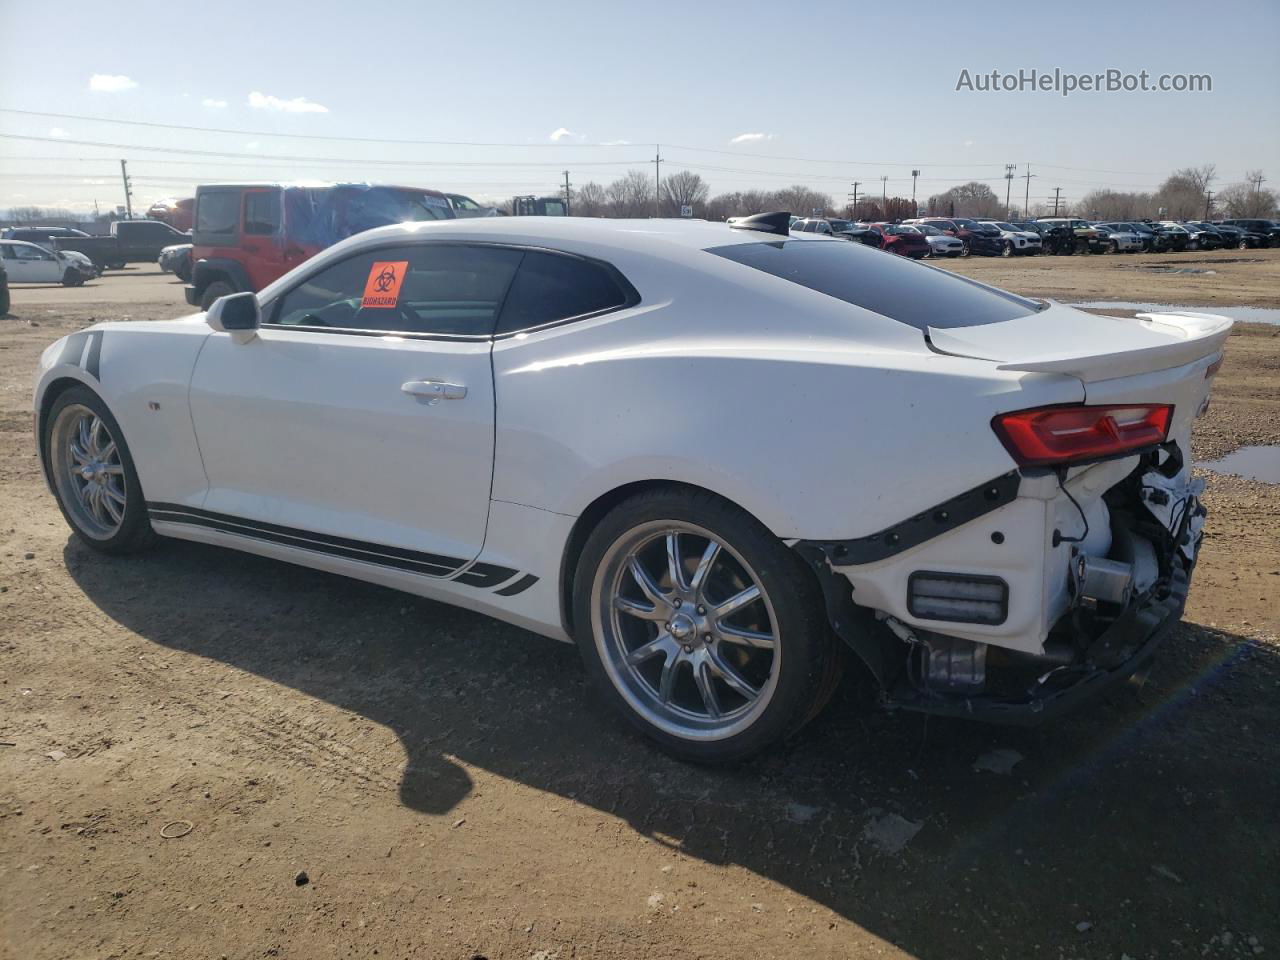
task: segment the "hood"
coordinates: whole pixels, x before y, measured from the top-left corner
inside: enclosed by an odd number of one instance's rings
[[[1103,317],[1051,302],[1049,307],[1030,315],[1006,321],[976,326],[927,329],[931,348],[948,355],[995,361],[1001,370],[1068,374],[1086,383],[1173,368],[1221,351],[1233,322],[1227,317],[1191,312],[1139,314],[1131,318]]]

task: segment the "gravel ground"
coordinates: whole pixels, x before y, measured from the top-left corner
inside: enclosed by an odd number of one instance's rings
[[[630,735],[590,696],[574,650],[458,609],[212,547],[172,542],[141,558],[104,559],[73,541],[38,475],[30,433],[30,375],[42,347],[95,319],[157,319],[187,312],[173,279],[130,270],[77,290],[15,288],[15,315],[0,320],[0,956],[7,958],[209,957],[644,958],[835,957],[998,958],[1249,958],[1280,953],[1280,647],[1280,500],[1275,487],[1226,476],[1210,478],[1208,532],[1187,615],[1141,692],[1127,691],[1047,727],[1025,731],[886,713],[869,706],[855,683],[797,741],[737,770],[708,771],[673,762]],[[1216,456],[1244,443],[1280,443],[1280,329],[1249,326],[1231,338],[1212,407],[1195,439],[1197,457]],[[968,262],[958,268],[1035,296],[1077,279],[1062,296],[1193,301],[1133,291],[1112,257]],[[1204,302],[1232,302],[1256,277],[1200,288]],[[1278,292],[1271,259],[1258,268],[1273,306]]]

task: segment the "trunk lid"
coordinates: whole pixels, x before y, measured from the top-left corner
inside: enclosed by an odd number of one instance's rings
[[[1233,321],[1223,316],[1189,312],[1139,314],[1131,319],[1099,316],[1056,304],[1036,314],[998,323],[946,329],[929,328],[928,335],[933,349],[950,354],[994,361],[1001,370],[1070,375],[1083,383],[1087,404],[1136,403],[1166,403],[1175,407],[1169,434],[1187,454],[1192,421],[1205,409],[1211,384],[1208,368],[1221,354]]]

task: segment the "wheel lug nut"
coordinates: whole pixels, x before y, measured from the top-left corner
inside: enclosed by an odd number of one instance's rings
[[[673,606],[677,608],[681,606],[683,601],[678,597],[673,599]]]
[[[700,604],[697,608],[697,613],[700,615],[706,615],[706,608]]]

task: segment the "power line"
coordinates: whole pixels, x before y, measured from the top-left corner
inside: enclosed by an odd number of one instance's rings
[[[556,142],[552,143],[408,139],[293,133],[169,123],[0,107],[0,113],[17,115],[133,126],[147,128],[283,139],[413,146],[441,146],[515,148],[607,148],[635,146],[629,142]],[[811,163],[913,167],[951,167],[949,163],[922,163],[907,161],[857,160],[829,157],[819,158],[769,154],[668,143],[668,149],[741,157]],[[1040,166],[1056,169],[1112,175],[1163,176],[1163,171],[1120,171],[1073,167],[1064,165],[1036,162]],[[970,166],[999,169],[1004,164],[973,162]],[[56,142],[76,143],[80,141],[44,138]]]
[[[274,154],[257,154],[251,151],[214,151],[186,148],[150,146],[0,133],[0,139],[21,140],[99,147],[117,150],[170,153],[220,158],[227,157],[235,158],[258,157],[264,160],[277,160],[303,162],[351,163],[365,165],[458,167],[560,167],[562,162],[526,161],[438,161],[294,156]],[[627,160],[623,161],[585,161],[578,165],[589,166],[625,166],[647,163],[643,160]]]

